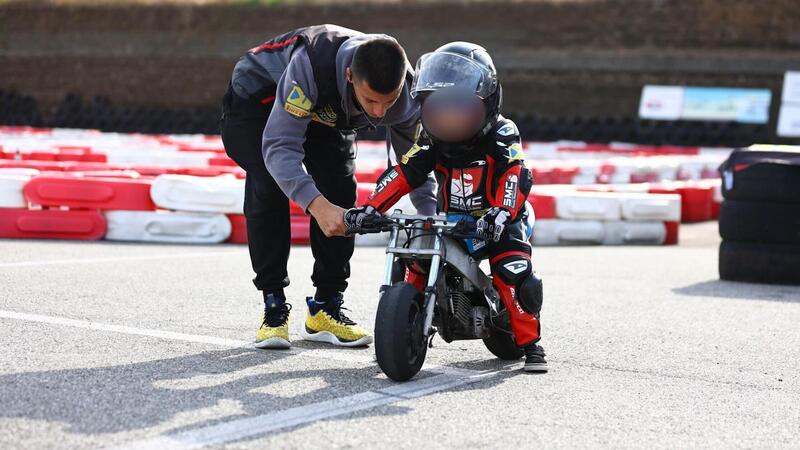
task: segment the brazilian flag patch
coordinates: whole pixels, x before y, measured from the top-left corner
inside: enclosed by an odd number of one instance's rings
[[[312,103],[306,96],[299,86],[294,86],[284,102],[284,110],[295,117],[302,118],[309,116],[311,112]]]
[[[522,145],[518,142],[511,144],[507,149],[508,152],[507,157],[508,161],[512,161],[519,160],[523,159],[523,152]]]

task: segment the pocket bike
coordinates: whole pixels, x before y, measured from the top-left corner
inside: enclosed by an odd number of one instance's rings
[[[484,273],[470,251],[477,239],[474,220],[450,220],[445,216],[406,215],[397,210],[389,216],[372,221],[355,231],[360,234],[390,231],[390,239],[386,252],[384,282],[381,288],[375,323],[375,348],[378,365],[389,378],[396,381],[407,381],[419,372],[436,332],[447,343],[457,340],[482,339],[487,349],[501,360],[515,360],[521,358],[525,352],[515,345],[507,311],[492,283],[491,276]],[[401,233],[405,234],[405,242],[400,244]],[[415,284],[408,282],[413,277]]]

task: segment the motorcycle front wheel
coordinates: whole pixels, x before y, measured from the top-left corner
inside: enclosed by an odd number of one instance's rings
[[[427,350],[427,344],[424,334],[424,323],[423,296],[412,284],[401,282],[386,288],[379,302],[375,324],[375,347],[377,362],[382,371],[391,379],[395,381],[407,381],[417,374],[423,365]]]

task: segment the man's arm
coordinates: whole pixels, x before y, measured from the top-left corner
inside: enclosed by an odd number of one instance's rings
[[[315,217],[326,236],[344,235],[345,229],[343,219],[344,209],[332,204],[320,194],[312,178],[304,169],[302,163],[305,156],[303,146],[308,125],[311,120],[311,112],[318,95],[311,65],[304,46],[296,50],[277,84],[276,96],[270,116],[264,129],[262,143],[262,154],[267,169],[285,195]]]

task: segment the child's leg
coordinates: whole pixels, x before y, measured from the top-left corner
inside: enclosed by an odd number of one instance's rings
[[[542,302],[542,285],[541,281],[532,270],[530,243],[514,238],[514,232],[507,234],[501,241],[494,244],[490,252],[490,261],[493,278],[493,283],[509,313],[512,330],[514,334],[516,344],[521,347],[537,342],[540,338],[540,327],[539,318]]]

